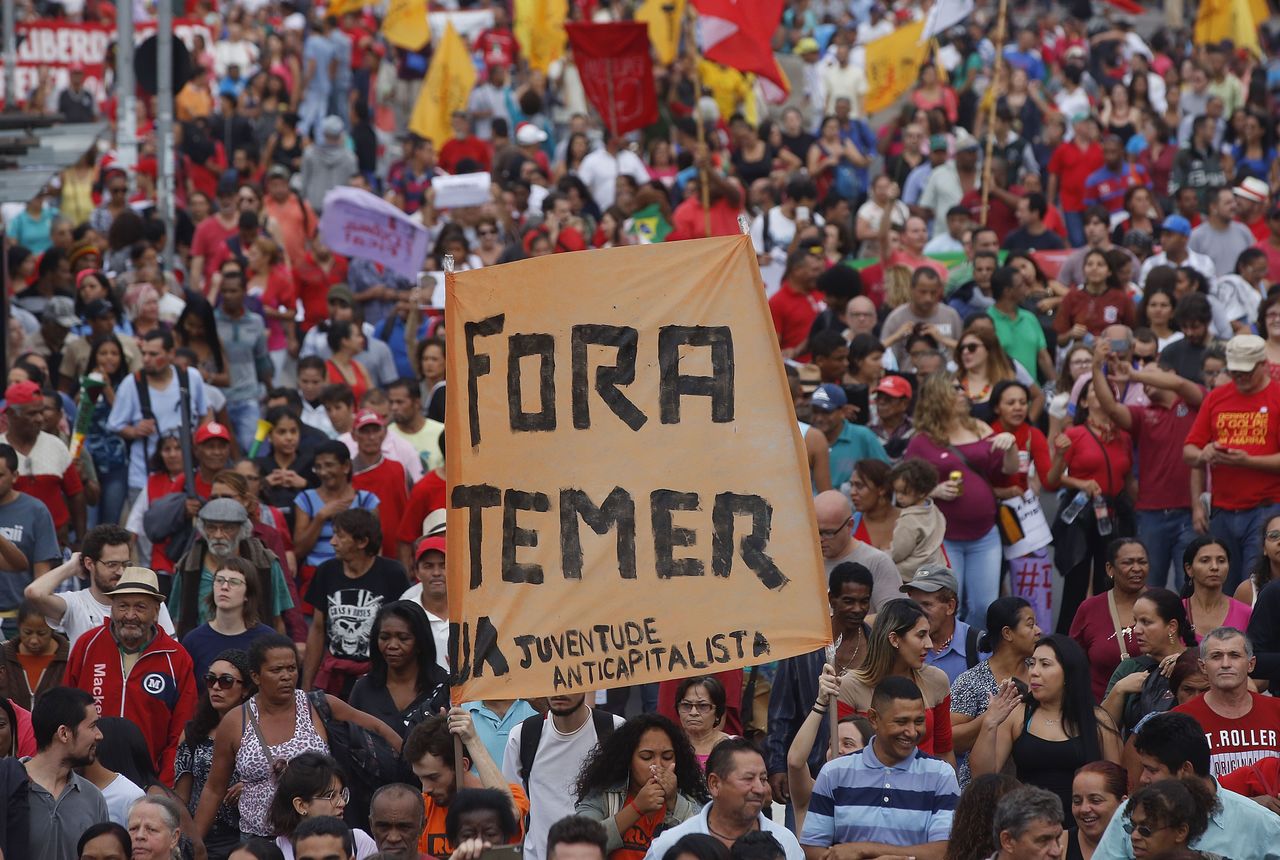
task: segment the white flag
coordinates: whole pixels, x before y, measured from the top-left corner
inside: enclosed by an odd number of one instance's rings
[[[929,11],[920,39],[921,42],[930,40],[966,19],[974,11],[975,5],[974,0],[937,0]]]

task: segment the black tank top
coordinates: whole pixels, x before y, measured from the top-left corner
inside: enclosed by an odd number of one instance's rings
[[[1032,735],[1029,728],[1034,710],[1028,707],[1022,732],[1012,745],[1011,756],[1017,768],[1018,777],[1023,783],[1036,786],[1057,794],[1062,801],[1063,811],[1063,827],[1071,827],[1074,823],[1070,810],[1073,778],[1076,770],[1087,762],[1084,741],[1080,736],[1061,741],[1051,741]]]

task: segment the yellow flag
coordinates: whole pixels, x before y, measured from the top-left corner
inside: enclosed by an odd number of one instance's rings
[[[409,124],[409,130],[424,138],[432,140],[437,150],[453,137],[450,120],[452,111],[465,109],[472,89],[476,81],[476,73],[467,44],[449,22],[446,27],[419,92]]]
[[[363,8],[364,4],[364,0],[334,0],[328,7],[327,14],[336,18],[351,12],[359,13]]]
[[[866,49],[866,75],[868,83],[867,94],[864,101],[864,112],[869,115],[888,107],[908,91],[918,78],[919,71],[928,50],[928,43],[919,44],[925,21],[919,20],[900,28],[893,33],[869,43]]]
[[[1194,32],[1194,41],[1199,45],[1231,39],[1236,48],[1246,48],[1259,58],[1263,56],[1258,39],[1258,28],[1255,20],[1254,3],[1249,0],[1204,0],[1200,5]]]
[[[645,22],[648,27],[648,34],[659,62],[667,66],[673,62],[677,54],[682,23],[685,18],[686,0],[644,0],[643,5],[635,12],[635,20]]]
[[[567,38],[565,27],[567,0],[514,0],[514,34],[521,49],[531,68],[545,73],[552,62],[558,59],[563,55]]]
[[[386,39],[396,46],[409,51],[419,51],[430,41],[430,34],[427,13],[427,0],[390,0],[388,12],[381,28]]]

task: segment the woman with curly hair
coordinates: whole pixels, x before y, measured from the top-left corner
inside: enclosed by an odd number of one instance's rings
[[[1015,777],[1001,773],[991,773],[972,779],[956,806],[950,835],[945,854],[945,860],[985,860],[996,853],[999,846],[993,841],[992,824],[997,801],[1021,785]]]
[[[1161,780],[1140,789],[1129,800],[1124,809],[1124,830],[1128,833],[1134,857],[1139,859],[1169,852],[1185,850],[1207,831],[1211,816],[1219,809],[1219,803],[1214,794],[1202,780],[1196,777]]]
[[[643,857],[656,836],[696,815],[707,798],[702,770],[686,737],[669,719],[658,714],[641,714],[627,721],[595,747],[584,763],[577,785],[578,802],[575,813],[601,822],[606,831],[609,860]]]

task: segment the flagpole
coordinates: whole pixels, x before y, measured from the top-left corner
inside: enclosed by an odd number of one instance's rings
[[[698,144],[700,149],[706,146],[706,134],[700,106],[701,91],[700,76],[698,70],[700,58],[697,46],[693,3],[688,3],[686,7],[686,34],[691,65],[691,71],[695,93],[694,114]],[[705,237],[711,237],[711,222],[708,169],[704,166],[699,166],[699,180],[701,201],[704,212]]]
[[[990,187],[994,144],[994,123],[1002,72],[1004,67],[1003,49],[1007,26],[1007,0],[999,1],[995,48],[996,54],[992,80],[991,97],[986,126],[987,138],[982,176],[981,218],[980,223],[984,226],[988,224]]]
[[[606,67],[606,77],[607,91],[609,103],[609,115],[608,120],[611,137],[616,138],[618,134],[614,85],[613,57],[609,57],[605,59]]]

